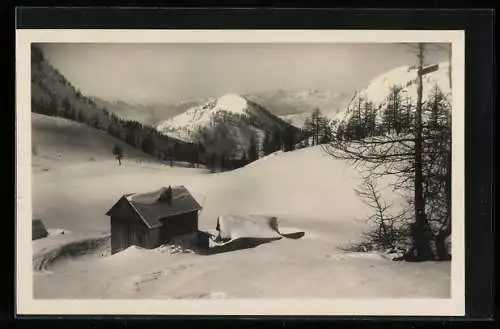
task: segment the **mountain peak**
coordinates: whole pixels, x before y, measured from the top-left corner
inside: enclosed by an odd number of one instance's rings
[[[237,94],[233,93],[228,93],[217,99],[216,104],[216,108],[229,112],[234,113],[240,114],[244,114],[245,110],[248,106],[247,100],[241,96]]]
[[[346,107],[344,111],[338,112],[333,118],[342,121],[346,121],[352,113],[352,109],[356,107],[360,99],[364,99],[371,102],[377,108],[383,107],[387,102],[391,91],[391,87],[396,86],[401,88],[401,94],[405,99],[414,103],[417,98],[417,72],[415,67],[409,66],[399,66],[379,75],[370,81],[367,87],[357,93]],[[423,76],[423,98],[427,99],[437,85],[446,96],[451,98],[451,87],[449,81],[449,62],[437,63],[437,69],[429,72]]]
[[[159,132],[184,141],[201,143],[205,145],[207,152],[223,153],[231,157],[240,157],[249,150],[253,139],[257,145],[257,149],[261,148],[266,132],[272,132],[280,131],[291,126],[259,104],[235,93],[226,93],[220,97],[198,106],[193,107],[182,113],[159,124],[156,128]]]

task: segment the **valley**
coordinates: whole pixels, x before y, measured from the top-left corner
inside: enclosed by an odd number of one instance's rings
[[[406,103],[415,102],[415,71],[408,66],[395,68],[376,77],[358,92],[307,89],[299,90],[281,90],[256,93],[219,93],[206,98],[167,104],[135,104],[121,100],[108,100],[83,93],[47,60],[40,49],[32,47],[31,106],[31,137],[32,217],[41,219],[50,232],[65,232],[33,241],[33,292],[36,299],[137,299],[326,298],[449,298],[451,294],[451,262],[428,261],[420,263],[391,261],[385,252],[375,250],[356,252],[349,248],[357,244],[371,226],[368,222],[374,211],[357,192],[363,183],[363,164],[332,157],[323,148],[339,138],[338,127],[358,124],[358,129],[367,118],[360,105],[370,103],[379,124],[386,124],[384,114],[395,86]],[[110,233],[110,218],[105,214],[115,202],[126,194],[146,192],[177,185],[185,186],[201,206],[197,229],[214,233],[219,215],[259,215],[276,217],[283,231],[304,232],[300,239],[282,239],[247,248],[205,255],[196,254],[187,250],[173,254],[164,248],[146,249],[133,246],[109,256],[108,244],[94,246]],[[406,201],[393,187],[397,177],[388,173],[378,180],[380,197],[396,214]],[[449,98],[448,65],[442,62],[436,71],[425,76],[424,99],[429,98],[437,85]],[[121,151],[119,160],[115,152],[117,148]]]
[[[211,174],[205,170],[186,168],[173,168],[152,162],[148,164],[126,160],[120,168],[111,156],[92,162],[59,163],[54,160],[45,164],[49,171],[33,173],[33,211],[48,227],[66,230],[66,241],[83,237],[97,237],[109,230],[109,220],[104,213],[124,193],[150,191],[160,186],[181,184],[186,185],[203,207],[200,217],[200,229],[210,231],[215,228],[217,216],[224,214],[264,214],[277,216],[282,228],[298,228],[306,233],[300,240],[280,240],[251,249],[233,251],[211,256],[202,256],[190,254],[171,254],[157,250],[143,250],[132,247],[112,256],[105,257],[89,256],[57,260],[46,268],[44,272],[33,272],[35,298],[252,298],[321,297],[449,297],[449,263],[431,262],[424,265],[389,261],[377,253],[364,254],[343,252],[340,248],[358,240],[365,225],[363,218],[370,212],[352,190],[360,183],[356,171],[343,161],[335,161],[324,155],[320,146],[291,152],[272,154],[242,168],[230,172]],[[384,195],[395,197],[389,189]],[[33,242],[35,248],[43,239]],[[50,237],[56,245],[61,241]]]

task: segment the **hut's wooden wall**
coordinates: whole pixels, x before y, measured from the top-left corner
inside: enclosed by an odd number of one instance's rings
[[[111,245],[112,253],[115,253],[119,251],[127,248],[132,245],[140,246],[141,247],[147,248],[150,242],[148,229],[146,228],[144,224],[134,218],[133,219],[123,218],[119,218],[112,216],[111,219]]]
[[[193,212],[187,213],[167,218],[162,221],[163,225],[159,229],[160,232],[159,237],[160,238],[159,245],[167,242],[173,237],[185,234],[194,233],[198,232],[198,211]]]
[[[151,229],[147,230],[146,235],[146,241],[144,247],[149,249],[153,249],[161,245],[160,236],[160,228],[154,228],[156,229]]]
[[[115,216],[111,216],[111,252],[113,254],[127,248],[132,245],[139,246],[145,248],[152,249],[166,243],[174,237],[185,234],[194,233],[198,232],[198,211],[193,212],[167,218],[162,221],[163,225],[159,228],[151,229],[147,228],[145,224],[136,218],[119,218]]]

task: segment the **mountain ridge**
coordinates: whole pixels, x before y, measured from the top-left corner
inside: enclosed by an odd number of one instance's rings
[[[201,142],[207,144],[219,145],[215,148],[233,154],[237,157],[241,157],[245,153],[249,152],[250,144],[255,142],[258,149],[262,151],[262,146],[266,133],[282,132],[288,129],[296,129],[259,104],[235,93],[227,93],[216,99],[213,99],[201,105],[193,107],[182,113],[161,123],[155,128],[160,132],[188,142]],[[227,144],[222,147],[222,143]]]
[[[404,101],[415,104],[417,96],[417,77],[416,68],[409,65],[397,67],[387,71],[373,78],[366,87],[356,93],[344,110],[330,118],[345,122],[350,118],[350,116],[360,100],[365,100],[373,103],[374,108],[383,108],[386,104],[392,88],[396,87],[400,89],[400,94]],[[449,62],[441,62],[434,66],[435,70],[430,72],[423,76],[423,88],[422,97],[424,102],[430,96],[436,86],[442,91],[447,98],[451,98],[451,91],[449,71],[450,67]],[[377,111],[377,120],[380,120],[381,111]]]
[[[249,101],[256,103],[265,108],[274,115],[286,121],[291,120],[294,127],[302,128],[306,117],[311,114],[314,109],[318,108],[329,117],[340,111],[343,111],[349,101],[352,97],[351,93],[326,90],[309,89],[287,90],[278,89],[264,92],[242,93],[240,95]],[[216,97],[193,98],[174,102],[170,102],[150,104],[135,103],[121,100],[109,100],[96,97],[91,97],[97,104],[104,107],[113,113],[124,119],[138,121],[144,124],[155,126],[159,126],[165,121],[174,117],[188,110],[193,107],[200,106],[216,98]]]
[[[90,96],[85,95],[45,59],[42,51],[36,44],[32,44],[31,49],[31,112],[33,112],[55,117],[60,117],[79,122],[102,131],[136,148],[141,149],[152,156],[162,159],[166,159],[167,155],[181,161],[202,161],[194,156],[194,151],[198,146],[183,141],[158,134],[154,128],[136,121],[123,119],[120,118],[95,102]]]
[[[157,103],[145,104],[129,102],[117,99],[113,100],[108,100],[97,97],[91,97],[97,104],[107,109],[107,110],[125,120],[131,120],[139,122],[146,125],[155,126],[165,120],[181,113],[190,108],[199,104],[200,100],[189,100],[172,103]]]

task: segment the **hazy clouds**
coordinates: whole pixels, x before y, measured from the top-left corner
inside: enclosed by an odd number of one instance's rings
[[[407,45],[395,44],[89,44],[44,44],[40,46],[49,62],[86,94],[110,100],[118,99],[130,102],[147,103],[179,101],[199,97],[216,97],[228,92],[247,93],[281,89],[288,90],[318,89],[350,92],[365,87],[371,79],[393,67],[416,63],[415,55]],[[446,61],[448,54],[441,50],[428,51],[427,57],[429,62]]]

